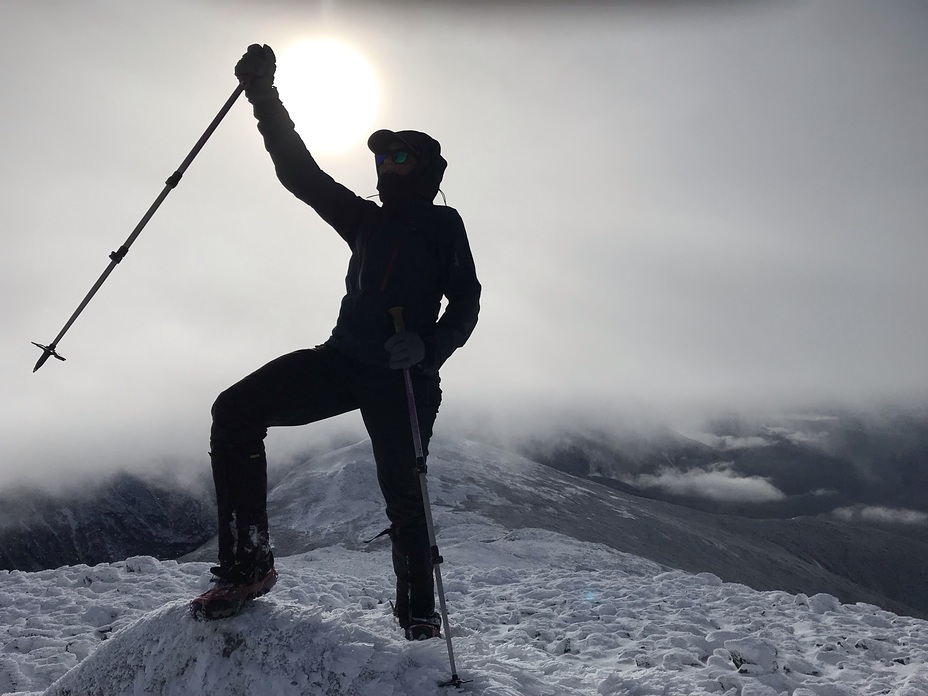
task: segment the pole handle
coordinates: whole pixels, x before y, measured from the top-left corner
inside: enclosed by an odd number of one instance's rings
[[[394,307],[388,310],[393,320],[394,327],[396,334],[405,331],[405,325],[403,317],[403,307]]]

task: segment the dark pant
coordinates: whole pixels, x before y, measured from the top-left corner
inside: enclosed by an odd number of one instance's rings
[[[264,442],[268,427],[304,425],[358,409],[370,436],[380,486],[391,525],[394,567],[398,586],[397,608],[402,622],[404,615],[427,616],[434,611],[434,594],[429,542],[419,479],[415,471],[415,455],[402,371],[357,363],[336,350],[324,346],[294,352],[277,358],[220,394],[212,408],[211,455],[219,518],[219,565],[253,562],[255,534],[267,540],[266,485],[266,464]],[[438,380],[413,372],[412,378],[423,447],[426,451],[442,395]]]

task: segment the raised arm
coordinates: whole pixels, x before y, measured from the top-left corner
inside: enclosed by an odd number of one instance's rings
[[[272,159],[279,180],[295,196],[309,205],[347,241],[351,243],[359,218],[368,202],[358,196],[323,172],[305,146],[280,98],[274,82],[277,61],[270,46],[255,44],[250,46],[235,68],[235,74],[244,86],[245,94],[251,104],[266,148]]]

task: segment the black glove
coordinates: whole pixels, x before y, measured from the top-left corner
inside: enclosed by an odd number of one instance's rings
[[[248,47],[247,51],[235,66],[235,75],[246,90],[246,94],[258,94],[268,92],[272,89],[276,67],[276,58],[270,46],[254,44]]]
[[[420,336],[414,332],[402,331],[395,334],[385,343],[384,348],[390,353],[389,366],[393,369],[406,369],[421,362],[425,357],[425,345]]]

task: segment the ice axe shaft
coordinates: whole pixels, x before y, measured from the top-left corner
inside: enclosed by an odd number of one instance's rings
[[[172,189],[176,187],[186,170],[245,88],[240,84],[236,88],[175,172],[166,180],[164,188],[125,241],[117,250],[110,253],[110,263],[84,298],[53,341],[47,345],[32,342],[44,352],[35,365],[33,372],[37,371],[51,356],[61,360],[65,359],[56,352],[57,345],[76,320],[116,266],[127,254],[131,245],[140,234]]]
[[[443,560],[439,552],[435,534],[427,483],[427,467],[422,442],[410,369],[404,368],[403,373],[416,462],[415,470],[419,478],[431,552],[432,564],[449,659],[452,678],[440,685],[458,687],[470,680],[461,680],[457,674],[450,632],[450,627],[440,566]],[[394,307],[388,311],[393,320],[396,333],[404,332],[403,307]]]

